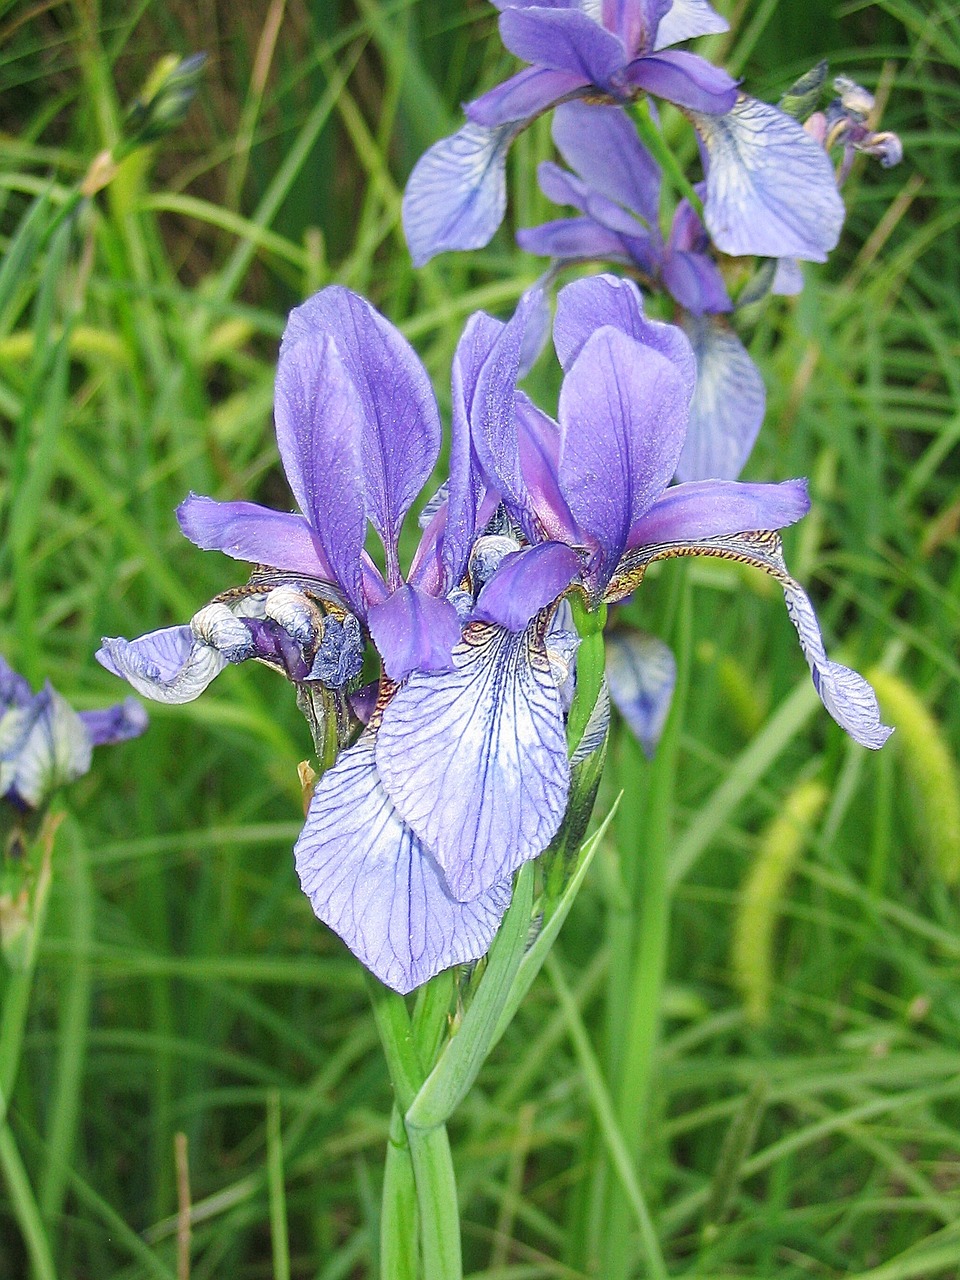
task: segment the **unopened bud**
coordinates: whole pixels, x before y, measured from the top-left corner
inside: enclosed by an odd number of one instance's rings
[[[802,123],[817,108],[828,71],[828,64],[824,59],[798,79],[783,96],[778,105],[781,110]]]
[[[181,60],[173,54],[161,59],[152,72],[141,94],[129,108],[127,119],[128,142],[137,145],[149,143],[178,127],[182,123],[199,86],[200,77],[207,55],[200,53]]]

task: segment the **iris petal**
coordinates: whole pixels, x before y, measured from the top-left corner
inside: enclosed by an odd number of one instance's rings
[[[672,485],[631,529],[628,546],[635,548],[678,542],[696,542],[704,539],[734,535],[744,530],[761,528],[782,529],[802,518],[810,509],[806,479],[794,479],[775,484],[733,482],[708,479]]]
[[[569,95],[584,89],[586,84],[579,75],[568,72],[528,67],[464,106],[468,121],[491,130],[509,124],[517,133],[524,128],[538,115]]]
[[[281,362],[297,360],[300,351],[314,347],[326,352],[325,342],[331,338],[348,377],[340,393],[353,401],[350,411],[338,409],[331,401],[328,410],[341,427],[342,441],[330,441],[320,462],[311,466],[313,470],[336,466],[338,483],[350,484],[351,494],[362,491],[366,516],[377,530],[386,552],[390,587],[398,586],[400,579],[396,562],[397,542],[403,518],[433,470],[440,447],[441,426],[434,393],[425,369],[410,344],[389,321],[359,295],[337,285],[326,288],[290,313],[281,348]],[[355,497],[336,501],[349,523],[351,559],[357,562]],[[348,438],[359,425],[362,477],[352,456]],[[335,389],[337,362],[327,359],[325,377],[331,392]],[[326,542],[336,538],[335,519],[322,532]],[[318,491],[325,482],[317,479]]]
[[[0,717],[0,796],[11,796],[31,807],[38,807],[50,790],[82,776],[90,768],[92,741],[80,717],[66,701],[48,684],[25,705],[12,708]]]
[[[617,629],[606,637],[606,675],[612,700],[648,757],[652,757],[660,738],[669,710],[677,674],[676,661],[671,650],[659,639],[639,630]]]
[[[516,231],[516,239],[519,247],[532,254],[564,260],[591,260],[596,259],[630,264],[634,258],[623,238],[590,218],[563,219]]]
[[[297,514],[274,511],[246,501],[223,502],[191,493],[177,509],[177,520],[184,535],[203,550],[218,550],[235,559],[334,581],[334,573],[306,519]]]
[[[280,351],[275,390],[275,419],[278,445],[290,486],[322,549],[325,558],[354,608],[362,608],[361,559],[366,530],[362,457],[363,431],[357,392],[331,335],[305,326],[299,337],[294,337],[300,326],[295,312]]]
[[[451,965],[477,959],[487,951],[511,896],[510,878],[504,878],[468,903],[453,899],[432,856],[400,817],[378,778],[373,734],[365,733],[319,781],[294,853],[300,881],[316,915],[338,933],[354,954],[386,985],[404,994]]]
[[[642,345],[662,354],[675,365],[683,382],[686,401],[692,396],[696,380],[696,362],[689,340],[677,326],[649,319],[644,315],[641,294],[634,282],[606,274],[574,281],[559,291],[554,329],[554,342],[558,358],[564,370],[568,370],[594,332],[602,326],[609,325],[620,330]]]
[[[121,638],[105,638],[95,658],[109,671],[127,680],[137,692],[155,701],[171,704],[182,704],[193,700],[200,695],[227,664],[227,659],[213,648],[197,640],[189,626],[178,626],[152,632],[131,641]]]
[[[581,567],[579,558],[573,550],[559,542],[548,542],[507,555],[480,593],[473,615],[476,619],[500,625],[513,632],[523,631],[541,609],[557,600],[579,573]]]
[[[629,530],[663,492],[674,472],[682,449],[687,422],[687,403],[683,381],[674,364],[657,351],[641,345],[618,329],[606,326],[591,336],[565,377],[561,390],[559,416],[563,437],[559,471],[560,488],[579,527],[596,539],[603,554],[592,584],[595,589],[604,586],[627,544]]]
[[[559,106],[554,114],[552,132],[557,147],[566,162],[589,187],[626,209],[634,210],[652,224],[657,221],[660,190],[660,168],[640,141],[626,113],[619,107],[570,102]]]
[[[722,33],[729,30],[729,24],[704,0],[673,0],[671,7],[661,20],[656,33],[655,49],[659,50],[682,41],[695,38],[702,35]]]
[[[447,250],[467,250],[481,248],[490,241],[503,219],[506,207],[506,155],[521,126],[514,123],[501,124],[494,127],[468,122],[457,133],[434,144],[418,161],[409,179],[402,201],[403,226],[414,265],[420,268],[436,255]]]
[[[726,72],[692,53],[671,50],[640,58],[631,64],[627,74],[631,84],[667,101],[690,110],[718,115],[731,110],[737,99],[736,81]]]
[[[509,9],[502,12],[499,23],[501,38],[506,48],[524,61],[554,71],[567,72],[579,78],[583,84],[609,88],[627,63],[627,53],[623,41],[614,33],[604,29],[583,12],[571,10],[529,8],[524,10]]]
[[[79,715],[94,746],[115,744],[141,735],[148,726],[148,716],[136,699],[128,698],[123,702],[101,710],[81,711]]]
[[[683,481],[712,478],[735,480],[749,457],[763,420],[766,396],[762,376],[737,335],[721,320],[712,316],[690,316],[685,327],[697,358],[698,378],[690,408],[689,427],[676,474]]]
[[[406,583],[384,602],[371,608],[369,612],[370,631],[388,676],[395,681],[403,680],[413,671],[449,671],[452,666],[451,652],[460,639],[460,624],[455,608],[445,600],[436,598]]]
[[[386,707],[377,741],[377,764],[383,783],[403,818],[435,854],[452,895],[468,902],[490,891],[525,861],[542,853],[563,818],[569,782],[569,769],[560,699],[543,643],[534,626],[517,635],[493,626],[476,623],[467,627],[463,643],[454,650],[455,671],[441,676],[412,675]]]
[[[838,193],[832,166],[823,148],[795,121],[774,107],[742,95],[731,110],[720,116],[690,112],[708,157],[706,182],[705,221],[713,241],[721,251],[734,256],[757,255],[775,258],[792,257],[822,262],[837,243],[844,218],[844,206]]]

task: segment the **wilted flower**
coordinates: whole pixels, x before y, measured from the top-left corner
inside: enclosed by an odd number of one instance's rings
[[[477,248],[489,242],[503,218],[506,203],[505,162],[512,140],[542,112],[573,98],[627,105],[645,92],[677,105],[688,115],[700,136],[706,169],[705,217],[710,235],[720,250],[735,255],[793,256],[821,262],[837,242],[844,211],[822,153],[796,122],[774,107],[742,95],[729,75],[696,55],[666,47],[701,34],[726,30],[727,23],[703,0],[619,0],[615,3],[570,0],[549,6],[494,0],[501,12],[500,31],[506,47],[532,66],[465,106],[468,122],[458,133],[435,144],[421,158],[411,175],[403,201],[404,226],[414,262],[420,266],[442,250]]]
[[[76,712],[48,683],[36,694],[32,693],[28,683],[0,657],[0,797],[21,811],[38,809],[53,790],[80,777],[90,769],[92,747],[120,742],[141,735],[147,727],[147,717],[139,703],[132,698],[101,711]]]

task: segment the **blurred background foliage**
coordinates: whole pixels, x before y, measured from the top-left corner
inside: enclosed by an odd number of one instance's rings
[[[617,726],[597,815],[621,805],[550,964],[453,1127],[468,1269],[477,1280],[624,1276],[928,1278],[960,1275],[960,823],[957,816],[960,442],[960,11],[949,0],[723,2],[733,32],[703,46],[769,101],[821,57],[874,90],[907,155],[898,170],[857,167],[846,189],[848,228],[828,267],[809,270],[806,292],[750,316],[745,335],[768,383],[768,417],[747,478],[811,477],[815,511],[786,540],[792,570],[813,592],[834,657],[878,672],[878,691],[898,735],[876,758],[849,743],[819,710],[776,589],[728,565],[663,566],[623,614],[685,651],[689,676],[663,751],[651,765]],[[420,151],[459,122],[459,103],[511,70],[489,3],[442,0],[169,0],[0,2],[0,652],[35,683],[47,677],[78,706],[102,705],[122,691],[91,659],[101,635],[129,635],[185,619],[242,571],[181,538],[172,511],[188,490],[289,506],[270,425],[273,367],[286,310],[334,280],[368,294],[418,346],[448,410],[449,361],[464,318],[479,306],[504,314],[543,267],[514,248],[510,230],[550,215],[535,185],[535,164],[551,154],[548,122],[540,121],[514,149],[510,222],[488,249],[411,270],[398,220],[403,181]],[[13,988],[7,977],[0,1023],[0,1080],[14,1086],[0,1134],[0,1278],[360,1278],[377,1274],[377,1212],[390,1097],[358,970],[298,892],[290,852],[301,808],[296,766],[310,747],[290,691],[268,670],[228,670],[196,705],[155,711],[148,736],[103,754],[69,797],[22,1055],[3,1056]],[[209,54],[198,99],[177,134],[126,159],[112,182],[68,219],[57,218],[97,154],[120,138],[124,111],[163,54]],[[612,1107],[656,1226],[653,1243],[618,1199]],[[559,375],[544,359],[530,383],[548,405]],[[191,1204],[190,1268],[177,1241],[178,1151],[181,1228]]]

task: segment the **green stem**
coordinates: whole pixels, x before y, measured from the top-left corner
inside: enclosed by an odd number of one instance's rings
[[[588,610],[581,597],[573,593],[569,598],[575,626],[581,638],[576,660],[577,682],[575,694],[568,718],[567,739],[569,747],[573,749],[579,744],[596,703],[604,677],[604,653],[603,630],[607,616],[607,606],[601,605],[594,611]]]
[[[615,1089],[618,1124],[635,1165],[643,1148],[660,1031],[662,994],[666,974],[672,892],[669,874],[669,859],[673,834],[673,812],[680,737],[688,684],[692,644],[692,612],[689,581],[684,577],[676,637],[678,673],[670,714],[652,767],[645,827],[638,934],[627,998],[625,1045]],[[631,1246],[627,1230],[628,1206],[618,1188],[614,1190],[605,1238],[604,1280],[625,1280],[631,1271]]]
[[[416,1185],[410,1151],[401,1110],[394,1104],[391,1120],[384,1171],[380,1229],[380,1274],[384,1280],[419,1280]]]
[[[428,1131],[405,1127],[417,1199],[424,1280],[462,1280],[462,1265],[457,1194],[451,1152],[445,1126],[441,1125]],[[394,1089],[396,1105],[404,1115],[412,1104],[425,1078],[413,1027],[404,1000],[367,974],[367,983],[378,1031]],[[390,1202],[386,1205],[392,1220],[382,1226],[382,1234],[389,1230],[395,1235],[390,1248],[382,1252],[382,1280],[394,1280],[394,1273],[385,1269],[388,1259],[398,1256],[409,1258],[415,1250],[417,1224],[410,1215],[401,1220],[394,1211],[401,1207],[394,1194],[397,1170],[391,1172]]]
[[[40,1214],[29,1179],[13,1135],[8,1125],[4,1123],[0,1127],[0,1168],[7,1186],[11,1206],[24,1240],[36,1280],[56,1280],[56,1272]]]
[[[704,216],[703,204],[692,184],[684,173],[675,155],[666,142],[659,128],[653,119],[648,101],[644,99],[634,104],[631,113],[641,141],[657,162],[676,190],[687,199],[702,220]]]

